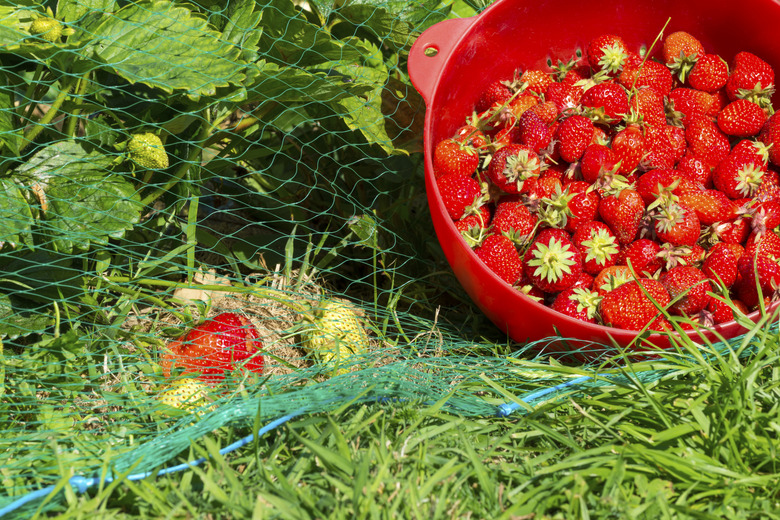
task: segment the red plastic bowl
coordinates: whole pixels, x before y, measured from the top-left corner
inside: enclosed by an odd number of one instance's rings
[[[650,46],[667,21],[666,34],[683,29],[699,38],[708,52],[718,53],[729,62],[738,51],[754,52],[780,72],[780,47],[776,39],[780,22],[780,4],[767,0],[743,0],[736,9],[734,2],[706,0],[637,2],[630,1],[594,2],[577,0],[536,1],[498,0],[477,17],[446,20],[431,27],[420,36],[410,50],[408,65],[411,80],[426,102],[424,141],[426,190],[432,219],[437,236],[454,274],[475,303],[494,324],[516,341],[522,343],[554,337],[575,338],[582,342],[566,342],[572,349],[591,344],[626,346],[636,345],[637,333],[583,322],[560,314],[518,292],[491,272],[461,238],[443,206],[433,176],[432,151],[437,142],[452,135],[471,112],[482,89],[490,82],[510,78],[517,68],[549,68],[548,63],[566,60],[595,37],[605,33],[619,34],[635,52],[643,45]],[[737,322],[728,322],[710,329],[688,332],[693,341],[729,339],[746,331]],[[666,333],[643,334],[647,343],[663,348],[671,346],[671,338]],[[759,316],[757,311],[750,316],[755,321]]]

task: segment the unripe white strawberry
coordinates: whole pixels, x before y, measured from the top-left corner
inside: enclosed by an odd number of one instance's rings
[[[178,379],[167,386],[156,396],[159,401],[167,406],[184,410],[195,410],[202,407],[208,396],[208,386],[194,378]]]
[[[63,33],[63,26],[58,20],[48,17],[41,17],[34,19],[30,26],[30,34],[52,43],[59,41]]]
[[[304,348],[312,352],[315,358],[320,362],[327,365],[331,365],[331,373],[335,375],[349,372],[350,357],[366,352],[369,347],[369,339],[355,308],[348,303],[337,299],[324,299],[312,312],[307,325],[302,333],[302,344]]]
[[[169,165],[169,161],[168,156],[160,139],[157,135],[148,132],[133,135],[128,143],[126,148],[129,158],[139,166],[145,169],[166,169]]]

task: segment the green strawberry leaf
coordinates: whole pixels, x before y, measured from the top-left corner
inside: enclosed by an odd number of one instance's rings
[[[117,11],[117,4],[115,0],[58,0],[57,5],[56,18],[66,24],[73,24],[86,31],[89,31],[96,26],[111,13]]]
[[[39,248],[35,251],[20,251],[9,254],[0,254],[0,293],[9,294],[14,298],[19,298],[20,302],[13,301],[15,305],[22,305],[21,300],[49,305],[54,301],[62,302],[82,295],[84,290],[84,279],[83,262],[74,263],[74,256],[66,254],[57,254]]]
[[[268,60],[283,65],[295,67],[310,67],[324,62],[340,60],[351,61],[359,58],[359,51],[353,47],[345,44],[332,36],[328,30],[309,22],[301,11],[289,0],[268,0],[262,12],[262,25],[263,29],[259,44],[260,53]]]
[[[216,95],[217,88],[243,83],[244,79],[244,65],[240,63],[241,51],[231,43],[222,40],[221,34],[211,29],[206,21],[194,15],[190,10],[165,0],[130,4],[122,8],[95,29],[93,36],[95,40],[90,46],[97,61],[101,62],[109,69],[131,83],[142,83],[169,93],[181,91],[195,101],[202,96]]]
[[[120,175],[111,174],[106,172],[113,162],[113,157],[95,152],[88,152],[75,141],[62,141],[43,148],[14,173],[18,178],[42,187],[46,195],[45,219],[39,221],[43,231],[49,234],[59,252],[67,252],[77,249],[87,249],[92,244],[106,244],[109,238],[119,238],[139,220],[142,208],[137,191],[133,184]]]
[[[371,91],[371,86],[363,83],[355,83],[353,77],[334,70],[325,69],[305,70],[289,67],[281,67],[273,63],[261,62],[252,65],[248,71],[248,76],[247,90],[249,94],[248,102],[257,101],[271,101],[284,105],[288,105],[292,103],[308,103],[314,102],[330,103],[351,95],[364,95]]]
[[[230,15],[222,31],[222,39],[231,43],[241,50],[241,60],[248,62],[252,62],[258,59],[257,46],[263,31],[257,29],[263,15],[261,11],[255,11],[256,3],[254,0],[240,0],[230,2],[226,8],[226,14]]]
[[[12,88],[9,88],[9,83],[7,75],[0,70],[0,149],[14,156],[18,156],[22,134],[18,127],[14,109],[15,94]]]
[[[13,339],[35,333],[39,333],[46,328],[53,324],[54,320],[48,309],[42,309],[38,306],[11,294],[0,293],[0,339],[7,338]],[[0,282],[4,281],[0,277]]]
[[[0,221],[3,227],[0,237],[0,250],[7,243],[14,247],[22,243],[31,244],[31,231],[33,220],[31,209],[23,194],[21,186],[9,179],[0,179]]]
[[[408,49],[422,31],[434,24],[446,18],[451,10],[451,6],[441,6],[440,0],[424,0],[417,2],[409,2],[405,0],[353,0],[345,3],[339,0],[325,0],[316,2],[323,17],[327,19],[335,15],[339,16],[360,28],[370,32],[385,44],[398,49]]]
[[[335,100],[336,112],[342,113],[346,124],[350,129],[360,132],[369,143],[380,145],[389,155],[395,149],[384,128],[384,117],[382,113],[382,95],[388,79],[387,67],[383,64],[381,51],[371,43],[353,37],[349,43],[355,48],[361,51],[360,60],[350,61],[343,60],[322,64],[334,73],[341,74],[358,84],[364,85],[371,89],[363,95],[355,95]]]

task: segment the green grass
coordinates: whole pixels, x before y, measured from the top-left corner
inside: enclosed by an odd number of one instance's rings
[[[514,519],[561,518],[780,518],[780,442],[777,438],[780,427],[780,374],[777,332],[757,330],[754,353],[748,357],[729,352],[709,362],[684,360],[675,354],[655,365],[671,368],[667,376],[647,385],[639,382],[592,388],[584,393],[540,405],[531,412],[507,417],[464,418],[448,413],[441,405],[381,404],[347,406],[332,412],[299,417],[236,452],[221,457],[217,451],[252,430],[223,428],[196,441],[181,461],[209,455],[211,461],[190,471],[134,482],[120,481],[80,496],[66,488],[63,504],[47,514],[61,518],[283,518],[288,519],[345,518],[497,518]]]

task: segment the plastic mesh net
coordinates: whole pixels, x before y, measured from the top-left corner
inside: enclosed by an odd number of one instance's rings
[[[421,30],[447,17],[476,14],[467,4],[359,0],[351,2],[274,0],[217,2],[66,0],[51,5],[26,2],[0,5],[0,148],[0,400],[1,508],[72,475],[97,477],[102,467],[111,475],[151,472],[166,465],[199,437],[226,425],[248,428],[298,414],[326,411],[353,401],[438,402],[466,416],[511,413],[566,392],[620,380],[620,369],[597,370],[602,345],[591,345],[591,363],[549,344],[517,345],[507,340],[473,306],[452,275],[440,251],[427,215],[421,149],[424,106],[405,74],[405,54]],[[246,316],[259,332],[266,368],[261,374],[237,370],[208,392],[207,398],[182,409],[164,404],[159,395],[169,382],[160,364],[166,344],[200,321],[226,310]],[[302,342],[302,317],[316,304],[332,297],[350,301],[369,335],[369,348],[343,360],[338,370],[315,360]],[[644,380],[660,377],[663,371],[647,370]]]

